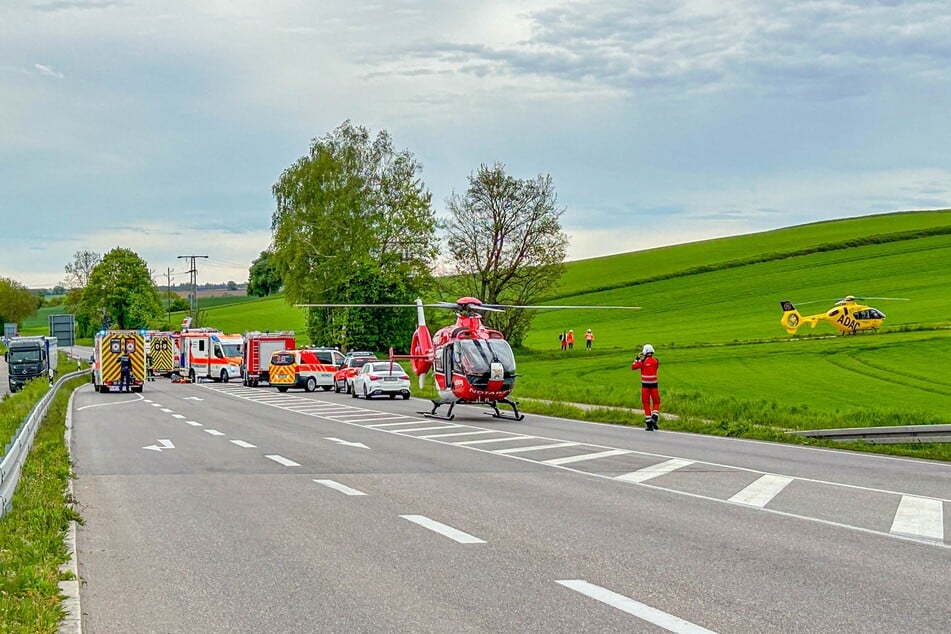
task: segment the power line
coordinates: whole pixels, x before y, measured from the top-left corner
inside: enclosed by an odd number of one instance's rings
[[[204,255],[179,255],[178,259],[190,259],[190,269],[185,272],[190,274],[190,282],[192,289],[189,295],[190,313],[194,319],[197,315],[197,268],[196,259],[201,258],[207,259],[210,256]]]

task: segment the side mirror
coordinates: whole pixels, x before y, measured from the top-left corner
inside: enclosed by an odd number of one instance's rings
[[[91,364],[95,363],[95,357],[94,355],[90,355],[89,359],[89,363]]]

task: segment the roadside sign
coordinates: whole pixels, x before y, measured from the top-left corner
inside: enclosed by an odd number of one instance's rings
[[[17,332],[17,323],[4,323],[4,337],[8,339],[16,336]]]
[[[49,315],[49,333],[51,337],[56,337],[60,347],[70,347],[75,345],[75,318],[73,314],[65,314],[61,315]]]

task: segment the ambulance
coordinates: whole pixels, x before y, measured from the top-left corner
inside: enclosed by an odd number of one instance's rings
[[[147,369],[150,376],[155,375],[170,376],[176,369],[176,363],[179,356],[178,349],[178,339],[175,332],[147,331],[146,336],[147,360]]]
[[[178,339],[180,348],[178,371],[182,376],[187,376],[192,383],[202,378],[206,378],[223,382],[241,378],[242,354],[244,339],[241,334],[225,334],[218,330],[207,328],[198,328],[181,332]]]
[[[269,382],[270,359],[273,353],[284,350],[292,350],[296,348],[296,339],[293,331],[270,332],[265,333],[255,332],[246,332],[244,336],[245,342],[243,353],[243,382],[245,386],[256,386],[261,382]]]
[[[273,353],[270,358],[269,371],[269,384],[284,393],[291,388],[301,388],[308,392],[313,392],[319,387],[326,391],[330,390],[334,383],[334,375],[339,367],[343,363],[344,355],[338,350],[330,348],[311,348],[296,350],[285,350]]]
[[[120,357],[126,353],[131,359],[131,374],[130,389],[134,392],[142,392],[146,376],[146,352],[144,331],[132,330],[109,330],[98,332],[94,338],[92,365],[92,380],[96,392],[109,392],[113,388],[119,388],[121,376],[120,367]]]

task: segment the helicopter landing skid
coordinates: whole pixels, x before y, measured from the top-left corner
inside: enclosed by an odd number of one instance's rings
[[[438,408],[442,405],[447,403],[433,400],[433,407],[431,412],[418,412],[423,416],[427,418],[450,421],[454,419],[452,412],[455,403],[448,403],[450,409],[443,415],[437,413]]]
[[[501,399],[490,404],[493,410],[493,413],[485,412],[486,415],[489,415],[495,418],[519,421],[524,420],[524,414],[519,414],[517,407],[517,402],[506,399]],[[498,403],[503,403],[511,406],[513,410],[513,415],[505,414],[498,408]]]

